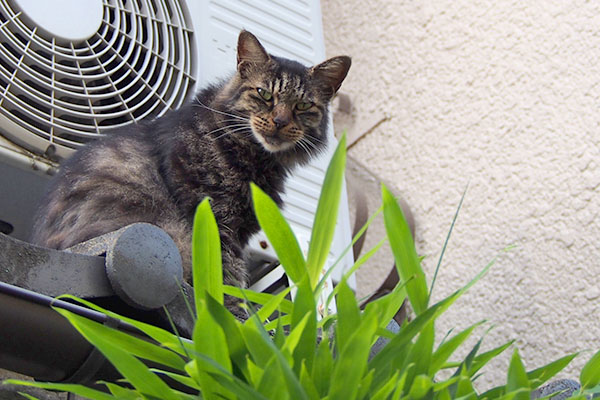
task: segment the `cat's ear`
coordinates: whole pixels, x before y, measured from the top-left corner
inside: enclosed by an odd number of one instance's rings
[[[329,59],[311,68],[310,73],[312,77],[323,85],[326,92],[329,96],[333,96],[337,92],[346,76],[351,65],[351,58],[347,56],[337,56]]]
[[[237,68],[241,75],[244,76],[249,66],[253,64],[264,64],[270,61],[270,57],[258,40],[253,34],[244,30],[240,32],[238,39],[237,52]]]

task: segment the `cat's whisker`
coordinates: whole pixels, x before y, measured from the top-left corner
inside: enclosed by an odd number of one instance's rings
[[[218,122],[222,122],[220,123],[234,122],[239,123],[240,120],[236,118],[237,119],[225,119]],[[244,122],[249,122],[248,120],[244,120]]]
[[[219,114],[229,116],[238,119],[246,121],[248,118],[242,115],[237,115],[230,112],[225,112],[208,106],[202,103],[200,100],[196,99],[197,103],[194,103],[194,105],[199,106],[208,110]]]
[[[325,143],[326,142],[322,140],[315,136],[311,136],[311,140],[312,139],[319,143],[320,144],[324,145]]]
[[[223,130],[236,128],[241,127],[245,127],[250,126],[247,124],[230,124],[232,125],[228,125],[220,127],[206,133],[210,134],[221,131]]]
[[[309,154],[310,156],[310,152],[303,139],[301,139],[301,140],[297,142],[299,148],[300,148],[306,152],[308,156]]]
[[[239,132],[247,130],[251,130],[249,126],[243,126],[227,131],[226,131],[217,137],[216,140],[217,140],[225,136]]]
[[[312,148],[313,150],[317,150],[317,146],[309,140],[304,137],[298,142],[301,143],[307,148],[307,149]],[[308,149],[307,151],[307,153],[309,153]]]

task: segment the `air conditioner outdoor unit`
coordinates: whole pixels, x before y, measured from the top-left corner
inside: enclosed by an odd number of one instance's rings
[[[32,225],[32,216],[48,179],[63,160],[69,157],[78,148],[115,128],[147,118],[155,118],[179,106],[201,87],[234,71],[236,39],[241,28],[253,32],[271,53],[312,65],[325,59],[319,0],[89,0],[0,0],[0,231],[26,241]],[[307,249],[321,185],[336,140],[331,140],[329,152],[289,178],[286,191],[284,213],[295,232],[303,249]],[[330,260],[337,259],[350,242],[350,229],[346,197],[344,193]],[[264,248],[264,239],[259,236],[249,245],[256,257],[270,260],[275,254]],[[349,251],[333,275],[334,279],[352,264],[352,255]],[[262,290],[283,274],[281,268],[277,274],[257,285]]]

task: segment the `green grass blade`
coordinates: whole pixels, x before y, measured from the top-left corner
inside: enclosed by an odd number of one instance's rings
[[[356,398],[358,390],[357,382],[360,382],[366,370],[367,365],[367,361],[374,336],[377,329],[378,323],[375,313],[368,314],[370,315],[365,315],[346,345],[342,350],[338,359],[334,366],[330,390],[328,398],[332,400],[337,399],[351,400]]]
[[[201,297],[202,291],[205,291],[220,303],[223,304],[223,277],[221,251],[220,237],[216,220],[210,206],[209,199],[205,198],[197,207],[194,219],[194,223],[192,239],[193,284],[195,293],[196,309],[198,309],[198,302]]]
[[[347,280],[353,274],[381,248],[387,239],[383,239],[374,246],[374,247],[360,257],[348,271],[342,276],[342,280]],[[339,285],[334,287],[332,291],[327,298],[326,309],[337,294],[339,289]],[[322,285],[321,284],[324,280],[328,278],[335,268],[335,264],[331,267],[330,267],[325,276],[321,280],[318,285],[317,290],[318,291]]]
[[[430,377],[426,375],[417,375],[413,381],[408,395],[409,398],[417,400],[423,398],[429,393],[433,386],[433,383]]]
[[[110,341],[111,345],[135,356],[167,366],[176,370],[183,371],[185,367],[185,361],[173,351],[164,348],[145,340],[140,339],[132,335],[128,334],[62,309],[55,308],[55,310],[68,319],[78,330],[93,331],[95,335],[100,336],[105,340]]]
[[[321,397],[325,397],[329,390],[330,381],[333,369],[333,358],[332,351],[330,348],[328,333],[325,333],[317,349],[311,375],[318,392]]]
[[[377,393],[373,387],[372,384],[374,378],[375,372],[374,370],[370,370],[362,379],[359,386],[356,398],[361,399],[370,398],[370,400],[375,400],[372,398],[368,397],[370,393]]]
[[[367,304],[364,312],[368,312],[372,308],[376,308],[379,314],[380,328],[385,328],[397,313],[406,298],[405,286],[407,282],[403,282],[402,284],[398,284],[393,290],[393,291]]]
[[[262,327],[258,329],[255,323],[241,325],[241,329],[243,337],[252,360],[258,367],[265,369],[268,363],[272,361],[274,356],[276,347],[268,336],[263,335],[261,331]],[[251,317],[251,321],[256,321],[255,317]]]
[[[303,362],[301,369],[300,378],[300,383],[307,395],[310,400],[319,400],[321,397],[318,392],[314,381],[311,377],[306,366]]]
[[[306,263],[297,239],[288,223],[282,215],[278,207],[274,201],[256,185],[251,182],[251,188],[255,214],[260,225],[276,253],[281,264],[289,278],[295,283],[298,284],[306,273]]]
[[[288,287],[275,295],[256,312],[257,317],[264,323],[276,310],[281,309],[281,303],[289,293],[292,288]]]
[[[10,384],[33,387],[50,390],[69,392],[92,400],[114,400],[115,397],[107,393],[92,389],[82,385],[76,384],[54,383],[48,383],[29,381],[14,379],[8,379],[1,382],[4,384]]]
[[[187,350],[193,349],[193,344],[187,339],[183,338],[179,338],[171,332],[155,326],[126,317],[120,315],[111,311],[98,306],[95,304],[83,299],[70,295],[61,295],[56,299],[68,299],[84,305],[94,310],[102,313],[110,317],[127,323],[133,326],[159,343],[165,346],[169,345],[169,348],[181,355],[186,355]]]
[[[208,308],[206,299],[202,297],[196,304],[197,319],[193,333],[193,337],[196,351],[209,357],[221,365],[226,371],[231,372],[232,368],[228,345],[224,331],[220,324],[215,321]]]
[[[216,301],[212,297],[208,296],[206,300],[207,309],[215,320],[223,330],[229,351],[229,356],[234,364],[247,376],[248,372],[246,366],[246,356],[248,351],[240,329],[241,324],[236,319],[224,306]]]
[[[528,372],[527,376],[530,382],[531,389],[535,389],[545,383],[559,372],[563,370],[579,353],[574,353],[563,357],[546,365],[536,369]]]
[[[211,374],[213,379],[219,383],[222,387],[226,387],[230,391],[236,395],[238,399],[249,400],[269,400],[268,398],[262,395],[257,391],[253,388],[241,380],[233,377],[235,379],[229,379],[222,375],[215,374]]]
[[[514,343],[514,339],[504,344],[493,349],[483,353],[477,356],[475,356],[471,364],[469,371],[472,377],[476,373],[482,368],[490,361],[502,353]]]
[[[258,392],[270,399],[283,399],[288,398],[283,375],[280,367],[275,356],[274,355],[265,367],[261,380],[257,388]]]
[[[307,267],[310,278],[311,288],[315,288],[318,282],[323,267],[328,256],[335,230],[340,200],[343,186],[344,174],[346,159],[346,137],[344,134],[339,142],[330,162],[323,182],[322,189],[315,215],[307,259]]]
[[[389,398],[389,397],[396,387],[398,380],[398,378],[400,371],[396,371],[396,373],[378,390],[372,395],[371,400],[385,400]],[[370,372],[374,372],[373,370]]]
[[[304,359],[307,368],[311,369],[315,353],[317,334],[317,328],[316,305],[312,290],[307,276],[298,284],[296,296],[292,313],[291,328],[293,330],[301,323],[306,316],[308,316],[305,327],[293,353],[294,365],[294,370],[296,374],[300,374],[300,369]]]
[[[277,318],[276,319],[265,324],[264,327],[266,330],[270,330],[275,329],[280,325],[282,326],[291,325],[291,317],[290,313],[285,315],[281,315]]]
[[[463,192],[458,206],[454,216],[443,246],[435,270],[430,287],[429,294],[429,300],[430,300],[441,264],[448,244],[455,224],[462,206],[465,197],[468,189],[468,183],[467,186]]]
[[[290,355],[293,354],[299,342],[311,315],[306,315],[291,331],[285,338],[284,344],[281,348],[282,352],[289,352]]]
[[[101,329],[102,325],[64,310],[58,309],[56,310],[66,317],[77,330],[103,354],[127,381],[133,385],[140,393],[150,396],[168,400],[179,398],[167,384],[150,371],[146,365],[136,358],[112,343],[113,335],[108,335]]]
[[[412,369],[414,368],[414,364],[411,364],[407,366],[406,367],[402,373],[402,375],[398,381],[394,392],[392,396],[392,400],[399,400],[401,396],[404,391],[408,374],[411,373]]]
[[[197,377],[200,370],[209,374],[211,378],[220,384],[220,386],[237,395],[239,399],[250,400],[267,400],[267,398],[258,393],[254,388],[236,376],[231,374],[223,369],[220,365],[213,360],[202,355],[197,355],[196,359],[192,362],[188,363],[188,369],[186,366],[186,370],[190,376]]]
[[[589,361],[585,364],[580,373],[580,383],[583,390],[597,386],[600,382],[600,351],[599,351],[593,355]]]
[[[420,333],[408,357],[409,360],[415,363],[415,371],[417,375],[427,374],[431,360],[433,350],[434,334],[434,322],[432,321],[425,325]]]
[[[238,298],[262,305],[269,303],[277,295],[266,293],[255,292],[251,290],[239,288],[234,286],[224,285],[223,290],[225,294]],[[293,304],[290,300],[286,299],[282,299],[279,305],[279,310],[287,314],[291,314],[293,308]]]
[[[277,360],[281,369],[288,392],[292,394],[294,399],[304,400],[308,400],[308,396],[296,375],[290,367],[282,354],[278,352],[277,355]],[[299,369],[306,368],[306,366],[303,360]]]
[[[519,354],[518,349],[515,349],[509,365],[506,389],[507,394],[518,391],[522,389],[526,389],[528,390],[518,393],[515,397],[516,399],[529,400],[530,397],[528,389],[530,388],[529,381],[523,364]]]
[[[315,293],[320,292],[323,286],[337,265],[344,259],[346,254],[352,249],[354,245],[359,239],[365,233],[367,229],[375,219],[383,210],[383,206],[382,205],[367,221],[359,230],[352,239],[351,243],[342,251],[334,263],[328,269],[326,274],[321,277],[317,286]],[[363,260],[359,265],[352,266],[353,272],[348,271],[344,275],[346,278],[358,269],[370,256],[366,257],[362,256],[359,260]],[[381,242],[383,243],[388,238],[384,238]],[[380,246],[376,245],[378,251]],[[371,250],[370,253],[374,253],[375,251]]]
[[[337,288],[339,288],[336,303],[338,315],[336,330],[336,345],[338,352],[342,351],[352,336],[356,332],[356,328],[360,325],[361,319],[360,311],[353,291],[352,291],[344,279],[338,284]]]
[[[131,389],[127,388],[108,382],[102,382],[109,390],[112,395],[116,398],[120,400],[138,400],[140,396],[137,392]]]
[[[382,184],[382,193],[384,208],[384,221],[385,227],[390,243],[401,282],[403,282],[414,276],[413,280],[407,283],[406,288],[410,302],[416,314],[418,315],[425,311],[427,307],[429,296],[425,275],[420,265],[419,257],[416,252],[411,232],[400,207],[391,192]]]
[[[409,323],[404,325],[400,332],[376,355],[369,361],[369,369],[381,370],[384,371],[386,367],[392,364],[399,353],[403,351],[408,344],[410,344],[412,339],[420,333],[429,322],[434,320],[440,315],[460,296],[460,292],[457,292],[452,295],[432,306],[422,313]],[[380,375],[376,375],[374,385],[378,387],[382,379],[385,379]]]
[[[161,370],[157,369],[150,369],[151,371],[160,375],[163,375],[179,383],[188,387],[196,390],[200,390],[200,388],[196,381],[188,376],[175,373],[168,371]]]
[[[454,352],[471,334],[474,329],[482,324],[485,321],[482,321],[472,325],[454,336],[450,339],[442,343],[434,353],[429,367],[429,375],[434,376],[436,372],[440,370],[444,364]]]

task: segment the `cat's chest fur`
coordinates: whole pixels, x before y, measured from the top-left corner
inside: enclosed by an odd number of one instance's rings
[[[191,246],[193,223],[196,206],[208,196],[219,227],[225,283],[244,287],[246,283],[246,269],[242,251],[251,235],[259,229],[253,209],[250,182],[257,185],[280,205],[286,175],[296,167],[305,164],[326,148],[329,102],[342,83],[350,66],[350,58],[342,56],[332,58],[312,67],[306,67],[297,62],[269,55],[254,35],[244,31],[239,34],[237,52],[237,70],[230,78],[200,91],[195,99],[180,109],[155,120],[125,127],[79,151],[65,163],[51,185],[37,217],[32,241],[43,246],[62,249],[136,222],[152,223],[166,231],[174,240],[182,255],[185,280],[191,282]]]
[[[194,125],[181,126],[177,134],[166,149],[157,149],[158,152],[167,152],[162,157],[162,164],[158,167],[163,171],[164,179],[174,203],[188,222],[192,222],[196,206],[206,197],[211,197],[211,205],[221,229],[230,231],[238,243],[243,244],[247,243],[249,236],[258,231],[259,227],[253,211],[250,189],[250,182],[254,182],[280,205],[286,174],[286,170],[276,156],[266,151],[258,144],[249,138],[227,137],[227,132],[214,136],[211,132],[218,128],[210,116],[200,115]]]

